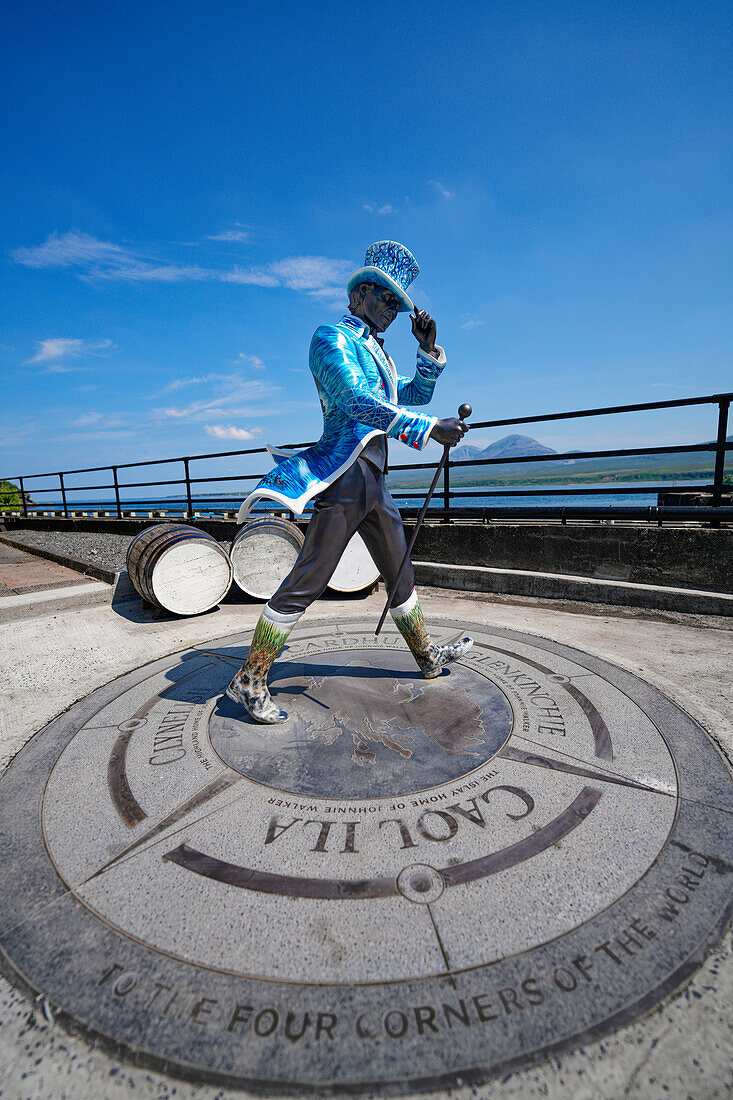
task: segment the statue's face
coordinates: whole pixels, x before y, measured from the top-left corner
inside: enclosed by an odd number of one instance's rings
[[[401,301],[388,288],[375,284],[366,284],[366,291],[361,303],[363,319],[369,324],[371,328],[379,332],[385,331],[393,321],[399,311]]]

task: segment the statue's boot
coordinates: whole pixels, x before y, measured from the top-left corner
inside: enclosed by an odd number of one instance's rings
[[[451,643],[435,644],[431,640],[415,590],[403,604],[390,610],[396,625],[407,643],[421,670],[424,678],[431,679],[439,676],[444,666],[461,658],[473,646],[473,639],[466,635]]]
[[[246,662],[233,678],[226,690],[227,697],[246,708],[253,721],[264,724],[273,724],[286,721],[289,715],[275,703],[269,692],[267,678],[270,669],[301,614],[284,615],[272,610],[267,604],[255,628]]]

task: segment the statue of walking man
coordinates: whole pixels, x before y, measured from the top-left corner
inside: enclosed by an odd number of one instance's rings
[[[402,520],[386,485],[388,436],[421,451],[431,438],[443,445],[455,446],[468,429],[459,418],[436,419],[410,408],[428,404],[447,361],[443,349],[436,344],[436,323],[426,311],[416,309],[406,291],[420,270],[412,254],[398,242],[382,241],[368,247],[364,264],[348,281],[349,311],[336,323],[318,327],[310,346],[310,363],[324,416],[324,433],[315,445],[295,454],[268,448],[278,465],[258,483],[239,511],[241,523],[257,499],[273,499],[299,515],[312,498],[316,499],[302,549],[292,570],[265,607],[254,631],[247,659],[226,690],[227,697],[244,706],[255,722],[271,724],[285,721],[288,716],[273,700],[266,685],[269,670],[301,615],[325,589],[350,539],[358,531],[390,591],[407,549]],[[414,569],[407,559],[389,610],[426,679],[437,677],[445,665],[460,658],[473,645],[470,636],[442,646],[431,641],[414,586]],[[384,351],[382,335],[400,312],[411,312],[412,331],[418,343],[416,371],[412,379],[398,376],[392,358]]]

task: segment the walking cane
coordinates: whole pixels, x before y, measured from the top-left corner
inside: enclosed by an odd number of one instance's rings
[[[448,458],[450,446],[445,444],[443,455],[435,474],[423,506],[420,512],[413,532],[394,581],[389,592],[386,603],[374,634],[379,635],[398,586],[404,568],[413,548],[420,527],[423,521],[438,480]],[[471,416],[473,410],[469,404],[462,404],[458,410],[459,419],[464,420]]]

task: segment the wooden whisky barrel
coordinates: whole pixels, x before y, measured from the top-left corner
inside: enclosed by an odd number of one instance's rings
[[[143,530],[130,543],[127,554],[127,569],[131,582],[142,598],[159,607],[179,615],[194,615],[209,610],[221,602],[231,586],[232,568],[226,552],[212,536],[201,530],[186,524],[156,524]]]
[[[235,583],[247,594],[255,598],[267,600],[274,594],[293,567],[304,542],[304,536],[295,523],[272,516],[267,516],[251,520],[245,524],[237,534],[231,545],[230,554]]]
[[[357,593],[373,586],[379,577],[379,571],[375,565],[369,552],[360,535],[356,533],[349,542],[332,576],[328,586],[331,591],[344,594],[352,594]]]

